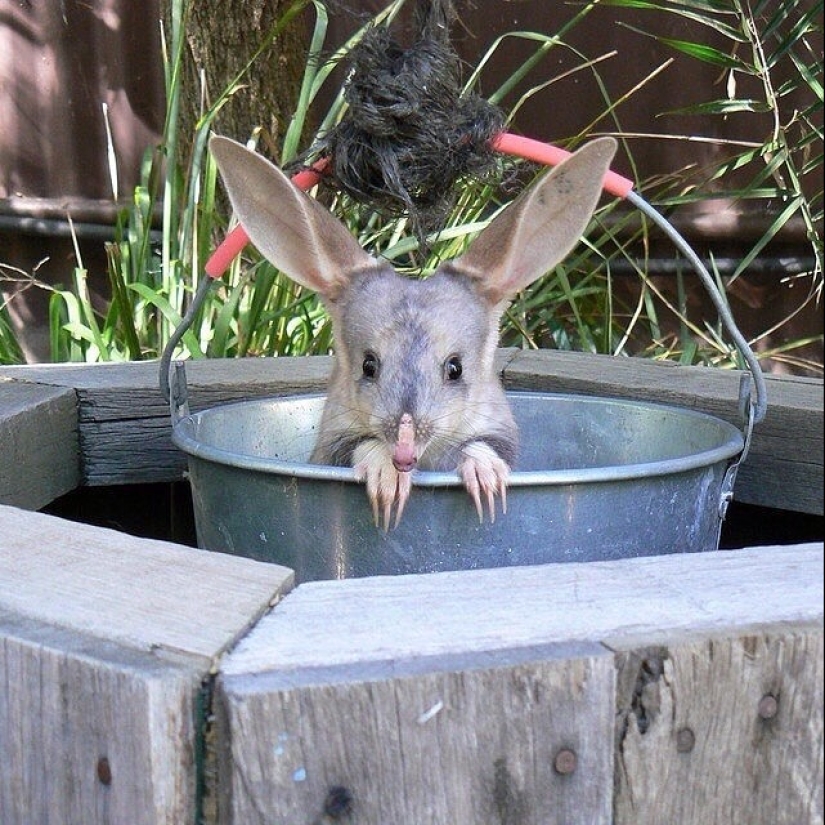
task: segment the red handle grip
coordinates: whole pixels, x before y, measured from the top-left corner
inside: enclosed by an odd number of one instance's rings
[[[505,132],[493,139],[492,146],[498,152],[553,166],[557,165],[570,156],[570,152],[547,143]],[[221,277],[249,241],[248,235],[239,224],[227,236],[206,263],[205,270],[208,276],[214,279]],[[294,184],[305,191],[318,183],[328,163],[328,159],[321,159],[311,169],[303,170],[292,177]],[[605,176],[603,183],[604,190],[617,197],[624,198],[633,190],[633,182],[609,170]]]
[[[495,149],[503,154],[507,154],[548,165],[556,166],[570,156],[570,152],[547,143],[505,132],[493,139],[492,144]],[[603,183],[604,190],[613,195],[624,199],[633,188],[633,182],[612,171],[607,171]]]

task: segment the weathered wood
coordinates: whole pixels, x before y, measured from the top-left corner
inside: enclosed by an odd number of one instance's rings
[[[113,484],[170,481],[180,478],[186,466],[186,456],[171,443],[170,409],[160,394],[158,364],[153,361],[126,364],[16,366],[0,368],[0,378],[14,376],[17,380],[75,389],[77,394],[79,440],[83,485],[98,486]],[[311,358],[193,360],[186,363],[191,409],[195,411],[228,402],[263,396],[318,391],[325,388],[331,366],[331,358],[320,356]]]
[[[821,623],[788,627],[732,628],[729,635],[704,638],[661,638],[656,646],[649,637],[641,648],[618,645],[618,666],[615,825],[657,825],[666,821],[686,825],[795,825],[823,822],[823,635]]]
[[[616,637],[619,632],[655,632],[657,628],[679,631],[712,632],[721,627],[756,625],[766,621],[808,621],[822,615],[823,544],[803,545],[647,557],[620,561],[549,565],[306,583],[299,586],[243,640],[224,664],[224,674],[315,667],[349,667],[370,662],[392,662],[415,657],[487,652],[508,648]]]
[[[77,426],[77,401],[73,389],[14,382],[0,378],[0,503],[35,509],[41,507],[78,486],[80,480]]]
[[[195,808],[195,693],[200,679],[191,668],[165,661],[153,655],[7,614],[0,609],[0,675],[4,685],[0,697],[0,820],[6,825],[56,825],[60,823],[154,825],[175,825],[192,821]]]
[[[206,711],[196,700],[203,682],[208,681],[220,657],[292,583],[291,570],[136,537],[0,505],[0,707],[0,821],[5,825],[52,823],[176,825],[196,820],[196,750],[202,749]]]
[[[175,480],[185,469],[185,456],[170,443],[169,412],[158,390],[157,363],[66,365],[0,368],[0,376],[77,390],[79,439],[83,483],[88,485]],[[499,365],[508,388],[596,394],[662,402],[704,411],[739,425],[738,410],[739,373],[703,367],[680,367],[674,363],[552,351],[523,351],[511,349],[499,351]],[[804,378],[768,377],[769,403],[767,418],[756,427],[750,455],[740,470],[735,492],[738,501],[800,512],[823,514],[823,382]],[[238,399],[324,390],[331,367],[330,357],[206,360],[186,363],[193,411]]]
[[[535,649],[502,655],[470,656],[441,671],[436,661],[415,661],[416,675],[403,676],[404,666],[354,682],[341,682],[318,673],[285,674],[282,678],[235,677],[225,682],[219,730],[228,734],[220,772],[230,784],[221,788],[221,823],[321,822],[330,789],[338,788],[350,798],[355,822],[364,825],[395,823],[485,825],[496,822],[535,825],[609,821],[612,790],[612,740],[603,734],[612,727],[613,659],[595,646],[570,649]],[[575,755],[576,770],[569,774],[559,770],[566,753]]]
[[[739,372],[630,358],[616,358],[578,353],[518,350],[504,371],[505,384],[512,388],[604,395],[667,403],[708,413],[741,426],[738,407]],[[740,469],[735,490],[736,499],[742,502],[807,513],[823,514],[823,381],[809,378],[765,376],[768,387],[768,410],[765,419],[756,426],[749,456]]]
[[[158,541],[149,541],[121,533],[0,505],[0,607],[42,621],[141,649],[200,656],[207,665],[268,607],[272,596],[291,586],[293,575],[289,569]]]
[[[224,748],[218,789],[226,822],[321,821],[325,793],[336,784],[351,792],[359,825],[392,821],[430,823],[610,821],[600,806],[613,792],[613,778],[604,776],[605,757],[597,744],[612,740],[616,706],[624,711],[623,722],[640,707],[627,700],[628,654],[668,645],[685,688],[697,692],[683,702],[686,709],[706,706],[702,720],[713,723],[716,693],[708,693],[708,680],[719,678],[715,691],[731,690],[732,721],[712,729],[713,742],[726,731],[737,734],[735,770],[746,770],[744,778],[731,776],[724,758],[715,763],[718,783],[730,782],[724,808],[732,825],[768,825],[748,803],[741,818],[730,802],[764,776],[782,789],[797,776],[787,773],[803,760],[798,776],[813,783],[806,799],[800,790],[790,810],[807,814],[798,822],[815,822],[821,814],[822,707],[808,702],[821,693],[822,651],[821,645],[823,548],[820,544],[573,564],[301,584],[226,657],[218,680],[220,733]],[[656,812],[657,782],[636,773],[654,769],[642,758],[632,763],[631,719],[617,741],[624,747],[618,780],[614,811]],[[787,734],[754,747],[753,702],[774,690],[789,698],[782,724]],[[676,796],[695,794],[698,801],[669,810],[685,810],[702,822],[702,770],[681,776]],[[755,636],[787,652],[753,664],[746,638]],[[545,768],[563,748],[580,758],[575,772],[561,777]],[[566,725],[552,711],[558,707],[573,715]],[[617,693],[608,674],[615,666],[621,678]],[[617,651],[607,670],[599,651]],[[752,748],[773,765],[766,775]],[[726,669],[716,659],[727,651],[730,664]],[[711,659],[690,668],[696,654]],[[683,822],[677,815],[655,821]]]

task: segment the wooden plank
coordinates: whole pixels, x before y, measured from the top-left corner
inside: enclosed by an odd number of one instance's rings
[[[734,640],[761,627],[778,639],[821,625],[823,610],[823,545],[815,544],[640,558],[611,562],[554,565],[302,584],[258,624],[225,659],[218,682],[223,756],[219,795],[227,822],[321,821],[324,795],[333,784],[346,787],[358,805],[358,822],[551,822],[554,815],[538,785],[553,780],[536,768],[546,765],[550,753],[519,729],[521,749],[500,738],[500,724],[525,714],[551,744],[554,759],[565,741],[576,755],[594,741],[613,743],[614,716],[604,714],[599,698],[609,685],[599,650],[638,650],[669,640],[716,636]],[[567,709],[577,694],[588,709],[575,710],[572,726],[562,730],[552,721],[547,729],[520,704],[532,691],[534,698],[547,694]],[[810,775],[822,746],[821,726],[806,726],[812,707],[790,703],[795,741]],[[597,768],[588,767],[588,787],[572,795],[585,813],[566,812],[569,821],[609,821],[609,815],[589,816],[614,786]],[[505,753],[502,788],[518,787],[520,793],[501,792],[501,798],[527,801],[524,808],[495,809],[496,753]],[[795,657],[797,678],[808,692],[822,667],[821,650],[809,645],[811,663]],[[396,812],[422,793],[436,808],[406,820]],[[428,735],[408,731],[422,718],[425,725],[450,709]],[[473,808],[459,789],[484,800],[485,807]],[[634,775],[633,793],[647,787]],[[583,698],[586,684],[596,692]],[[472,708],[487,707],[487,717]]]
[[[171,444],[168,410],[159,393],[156,362],[127,364],[22,366],[0,368],[0,380],[4,377],[77,389],[82,482],[89,485],[173,480],[179,478],[185,467],[185,456]],[[563,392],[576,392],[651,400],[702,410],[738,424],[738,373],[703,367],[681,367],[672,363],[553,351],[499,350],[499,365],[508,388]],[[750,456],[741,469],[735,492],[739,501],[801,512],[823,514],[823,396],[821,380],[768,376],[769,405],[767,418],[757,426]],[[193,411],[238,399],[324,390],[332,361],[325,356],[305,358],[205,360],[187,362]]]
[[[739,372],[691,366],[685,368],[674,363],[542,350],[517,352],[503,372],[508,388],[553,392],[595,394],[666,403],[709,413],[741,426],[738,411]],[[823,439],[823,382],[817,379],[766,376],[768,391],[768,410],[765,419],[755,427],[750,455],[740,469],[735,489],[736,499],[743,502],[793,511],[823,514],[823,469],[825,450]]]
[[[49,624],[86,633],[142,650],[201,658],[208,668],[213,659],[249,627],[280,593],[292,587],[291,569],[134,536],[0,505],[0,608]]]
[[[0,377],[75,389],[77,394],[79,439],[83,484],[94,486],[179,480],[186,466],[186,456],[172,444],[169,408],[160,393],[157,361],[121,364],[12,366],[0,368]],[[206,359],[187,361],[186,370],[192,412],[233,401],[263,396],[319,391],[325,387],[331,367],[331,357],[318,356],[310,358]]]
[[[662,626],[674,631],[712,632],[720,627],[755,625],[765,621],[807,621],[822,616],[823,584],[823,547],[822,543],[640,558],[619,561],[564,564],[306,583],[299,586],[240,643],[223,665],[224,674],[265,672],[290,668],[363,666],[367,662],[392,662],[413,657],[491,651],[515,647],[597,640],[623,632],[653,632]]]
[[[796,825],[823,822],[823,635],[821,622],[814,625],[772,626],[766,629],[732,629],[730,635],[718,637],[661,638],[658,646],[648,637],[642,646],[628,647],[626,642],[617,646],[618,673],[615,825],[657,825],[666,821],[686,825]]]
[[[77,426],[77,402],[75,392],[70,388],[49,387],[0,379],[0,503],[33,509],[39,508],[75,488],[80,481]]]
[[[206,775],[202,757],[208,709],[197,698],[217,668],[220,656],[291,586],[292,573],[284,568],[131,536],[0,505],[0,709],[0,821],[5,825],[75,822],[90,825],[180,823],[196,821],[198,775]]]
[[[200,676],[189,667],[163,660],[153,655],[0,612],[0,676],[4,687],[0,694],[0,740],[3,756],[0,768],[0,821],[7,825],[24,825],[56,823],[166,825],[193,822],[196,807],[195,736],[196,713],[194,699]]]
[[[219,773],[230,783],[220,788],[221,823],[326,822],[335,797],[349,800],[353,819],[362,825],[390,823],[433,823],[551,825],[573,822],[608,822],[611,816],[612,740],[601,734],[613,726],[613,661],[603,650],[581,646],[564,650],[536,649],[450,661],[446,671],[433,661],[416,661],[416,675],[384,674],[350,683],[313,672],[304,685],[295,683],[307,674],[294,674],[283,678],[235,677],[224,683],[218,726],[228,743]],[[575,770],[566,773],[565,760],[575,759]]]

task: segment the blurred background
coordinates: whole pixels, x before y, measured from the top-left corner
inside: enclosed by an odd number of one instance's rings
[[[168,105],[163,55],[174,4],[160,0],[0,0],[0,286],[6,317],[26,362],[50,360],[49,291],[34,283],[65,287],[80,255],[94,304],[103,312],[110,295],[105,244],[114,240],[117,214],[131,204],[147,154],[161,144]],[[772,111],[679,111],[715,98],[759,99],[764,91],[753,77],[679,51],[672,43],[702,40],[714,48],[731,51],[729,40],[681,16],[605,4],[593,5],[585,18],[564,34],[564,44],[516,81],[500,103],[506,111],[531,90],[515,116],[514,130],[548,142],[564,142],[577,134],[623,133],[630,148],[617,160],[616,171],[657,184],[675,175],[702,187],[705,194],[737,187],[736,168],[722,182],[711,175],[734,149],[762,142],[775,126]],[[803,342],[791,359],[767,359],[766,370],[821,376],[823,323],[821,303],[810,296],[816,267],[808,225],[794,214],[771,237],[727,292],[736,320],[758,351],[776,347],[787,341]],[[288,2],[220,0],[189,6],[180,116],[190,129],[209,94],[226,84],[242,67]],[[269,152],[276,157],[298,96],[314,19],[310,5],[274,41],[212,124],[215,130],[244,141],[256,129]],[[724,277],[769,232],[786,205],[780,199],[707,197],[679,206],[670,217],[701,255],[713,254]],[[453,31],[454,44],[470,72],[498,37],[514,31],[553,33],[564,31],[576,9],[544,0],[499,0],[458,4],[460,18]],[[506,37],[480,72],[478,90],[485,95],[517,75],[526,58],[524,39]],[[332,4],[324,50],[328,55],[386,3],[375,0]],[[654,240],[645,253],[665,295],[676,293],[670,250]],[[810,85],[784,87],[783,66],[776,67],[775,82],[786,113],[810,110]],[[813,24],[805,33],[807,50],[815,57],[822,54],[821,1],[795,3],[795,15],[808,13]],[[612,274],[618,298],[634,305],[639,277],[616,264]],[[689,280],[685,302],[697,317],[714,315],[700,285]],[[320,119],[344,76],[341,69],[313,103]],[[819,243],[821,248],[821,183],[803,182],[803,187],[819,187]],[[822,134],[821,100],[810,116]],[[811,146],[821,176],[821,140]],[[411,2],[399,14],[400,25],[411,20]],[[763,4],[766,19],[783,4]],[[598,73],[580,70],[587,60],[599,66]]]

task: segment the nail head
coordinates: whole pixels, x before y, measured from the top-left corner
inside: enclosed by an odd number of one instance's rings
[[[574,751],[567,749],[561,749],[556,755],[554,762],[554,768],[557,773],[561,775],[568,775],[573,773],[577,767],[577,757]]]
[[[353,813],[353,798],[351,793],[346,787],[340,786],[333,786],[328,793],[324,805],[324,814],[334,820],[338,820]]]
[[[106,757],[101,757],[98,761],[96,771],[98,779],[102,784],[107,786],[111,784],[112,776],[111,767],[109,761]]]
[[[679,753],[686,753],[692,751],[695,745],[695,733],[688,727],[683,727],[677,731],[676,738],[676,748]]]
[[[764,720],[768,720],[774,718],[778,711],[778,701],[774,696],[767,694],[760,699],[758,706],[758,715]]]

